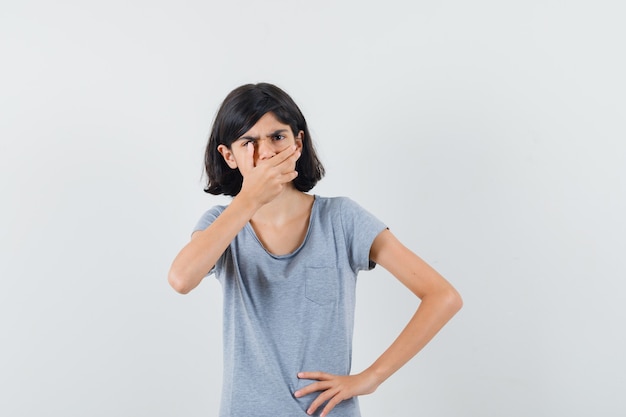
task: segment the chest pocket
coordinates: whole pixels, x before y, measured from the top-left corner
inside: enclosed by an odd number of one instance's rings
[[[324,267],[306,267],[305,286],[305,297],[309,300],[319,305],[325,305],[332,304],[336,301],[338,294],[338,276],[336,268]]]

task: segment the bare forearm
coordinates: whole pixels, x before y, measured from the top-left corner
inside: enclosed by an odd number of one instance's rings
[[[181,250],[172,263],[168,276],[168,280],[171,286],[177,291],[184,294],[196,287],[211,269],[238,233],[246,224],[259,207],[243,196],[234,197],[232,202],[208,228],[203,231],[195,232],[192,240]]]
[[[461,296],[450,286],[444,291],[424,296],[416,312],[407,325],[396,339],[384,353],[367,369],[363,373],[368,375],[373,379],[376,386],[378,386],[416,355],[438,332],[454,315],[462,306]]]
[[[420,304],[416,312],[402,332],[388,349],[377,359],[375,363],[364,372],[371,376],[377,385],[381,383],[401,367],[420,351],[454,315],[462,307],[462,299],[453,286],[425,262],[402,244],[388,230],[383,232],[375,239],[370,253],[371,259],[378,263],[390,272],[421,300]]]
[[[379,385],[420,351],[455,313],[461,306],[461,298],[451,286],[440,291],[432,292],[422,298],[422,302],[412,319],[394,342],[373,365],[359,374],[353,375],[335,375],[319,371],[309,372],[299,372],[298,378],[318,380],[297,391],[293,394],[299,398],[314,392],[321,392],[308,408],[307,413],[312,414],[326,402],[320,416],[325,417],[340,402],[349,398],[374,392]]]

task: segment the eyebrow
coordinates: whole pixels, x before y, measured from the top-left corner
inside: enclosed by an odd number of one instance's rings
[[[288,129],[279,129],[265,136],[268,137],[272,137],[283,133],[288,132]],[[259,140],[259,136],[254,136],[256,137],[250,136],[243,136],[237,139],[238,140]]]

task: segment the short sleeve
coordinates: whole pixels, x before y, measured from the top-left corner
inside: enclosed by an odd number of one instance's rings
[[[225,206],[214,206],[205,212],[198,221],[196,225],[193,230],[193,232],[205,230],[209,226],[213,223],[218,216],[225,210]]]
[[[349,261],[353,271],[370,270],[375,267],[375,263],[369,259],[369,255],[372,244],[374,240],[381,232],[387,228],[386,225],[351,199],[345,197],[341,199],[340,211],[342,224],[348,252]]]
[[[205,212],[198,221],[192,232],[200,231],[204,230],[212,224],[215,220],[224,210],[226,206],[214,206]],[[208,275],[214,272],[216,267],[215,266],[206,274]],[[220,262],[221,258],[216,264]]]

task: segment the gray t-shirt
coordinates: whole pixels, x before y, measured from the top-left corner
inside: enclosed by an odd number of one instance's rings
[[[294,398],[292,393],[314,381],[297,379],[299,371],[321,371],[343,375],[350,374],[354,317],[356,276],[359,270],[370,270],[376,265],[368,259],[373,240],[386,226],[350,199],[344,197],[326,198],[315,196],[307,233],[302,245],[290,254],[278,256],[269,253],[262,245],[249,222],[238,234],[210,272],[215,273],[223,288],[223,329],[224,351],[221,417],[305,417],[307,409],[319,392],[300,398]],[[329,415],[335,417],[360,417],[357,398],[341,402]],[[226,206],[215,206],[204,214],[194,230],[205,230],[220,214]]]

